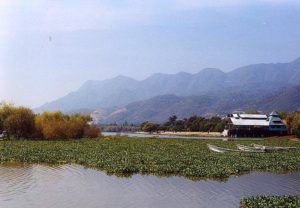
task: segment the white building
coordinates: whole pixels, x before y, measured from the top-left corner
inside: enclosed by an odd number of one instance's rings
[[[227,127],[224,133],[227,132],[227,136],[240,137],[258,137],[267,136],[282,135],[287,134],[287,129],[285,125],[279,117],[279,115],[275,112],[273,112],[268,115],[254,114],[249,114],[241,113],[229,114],[227,117]]]

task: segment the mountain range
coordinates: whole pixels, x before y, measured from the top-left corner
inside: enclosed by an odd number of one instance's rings
[[[140,81],[124,76],[120,76],[110,79],[101,81],[95,80],[90,80],[86,82],[76,91],[54,101],[45,104],[35,110],[36,112],[51,111],[58,110],[69,113],[80,112],[88,113],[97,110],[97,115],[102,123],[108,123],[115,122],[119,123],[124,122],[140,123],[146,120],[157,122],[163,122],[171,115],[175,114],[179,117],[184,117],[194,115],[201,115],[205,116],[214,115],[223,115],[234,110],[291,111],[300,109],[300,58],[289,63],[255,64],[242,67],[226,73],[219,69],[211,68],[206,68],[195,74],[191,74],[183,72],[175,74],[155,74],[145,79]]]

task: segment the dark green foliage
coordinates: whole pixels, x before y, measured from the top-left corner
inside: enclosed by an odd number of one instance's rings
[[[151,133],[157,131],[158,131],[158,129],[159,125],[149,122],[145,122],[141,124],[141,130],[147,132]]]
[[[300,171],[300,143],[284,140],[272,140],[256,141],[256,143],[272,146],[296,146],[297,150],[288,152],[266,153],[237,153],[235,152],[223,154],[212,152],[207,148],[207,143],[228,148],[236,148],[237,143],[249,145],[254,141],[240,141],[226,142],[219,140],[187,140],[165,139],[149,139],[118,137],[104,137],[99,139],[89,140],[49,141],[0,141],[0,162],[17,162],[40,163],[75,163],[90,167],[98,168],[112,174],[132,174],[136,173],[145,174],[170,175],[177,175],[195,178],[225,178],[235,174],[241,174],[246,172],[255,170],[260,171]]]
[[[177,117],[178,116],[174,115],[170,117],[169,118],[169,123],[173,124],[174,125],[177,119]]]
[[[158,128],[158,130],[163,131],[173,131],[177,132],[186,131],[210,132],[208,131],[215,132],[221,132],[224,130],[226,122],[222,119],[218,117],[206,118],[195,116],[189,117],[191,118],[186,118],[178,120],[176,115],[169,117],[169,121],[160,125],[157,124]],[[146,123],[150,123],[148,122],[141,124],[141,128],[143,131],[143,127]]]
[[[250,197],[244,198],[241,200],[240,207],[243,208],[299,208],[300,206],[300,197],[298,196],[257,196],[253,197]]]
[[[278,112],[278,114],[281,120],[282,118],[282,120],[286,119],[288,114],[285,112]]]
[[[114,124],[101,125],[99,126],[103,132],[135,132],[140,130],[140,126],[139,125],[129,124],[123,123],[125,124],[118,124],[114,123]]]

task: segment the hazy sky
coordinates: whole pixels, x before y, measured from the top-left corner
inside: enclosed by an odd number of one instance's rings
[[[267,62],[288,62],[300,56],[300,1],[292,0],[216,0],[105,0],[101,1],[83,0],[0,0],[0,100],[10,101],[15,103],[34,107],[62,96],[79,88],[86,80],[95,79],[100,80],[110,78],[120,74],[139,79],[145,78],[153,73],[175,73],[181,71],[195,73],[206,67],[214,67],[229,71],[240,66],[254,63]]]

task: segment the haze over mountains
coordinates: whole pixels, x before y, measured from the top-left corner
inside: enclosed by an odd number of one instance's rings
[[[144,80],[140,81],[124,76],[119,76],[115,78],[101,81],[91,80],[84,83],[80,89],[54,101],[46,104],[36,109],[37,112],[59,110],[66,112],[91,112],[98,109],[98,115],[104,123],[116,122],[121,123],[125,121],[129,122],[138,123],[147,120],[158,122],[164,122],[170,115],[175,114],[181,117],[196,115],[205,115],[224,114],[236,110],[260,110],[264,111],[279,110],[290,111],[300,109],[300,58],[288,63],[264,64],[257,64],[245,66],[226,73],[218,69],[210,68],[204,69],[195,74],[191,74],[183,72],[176,74],[155,74]]]

